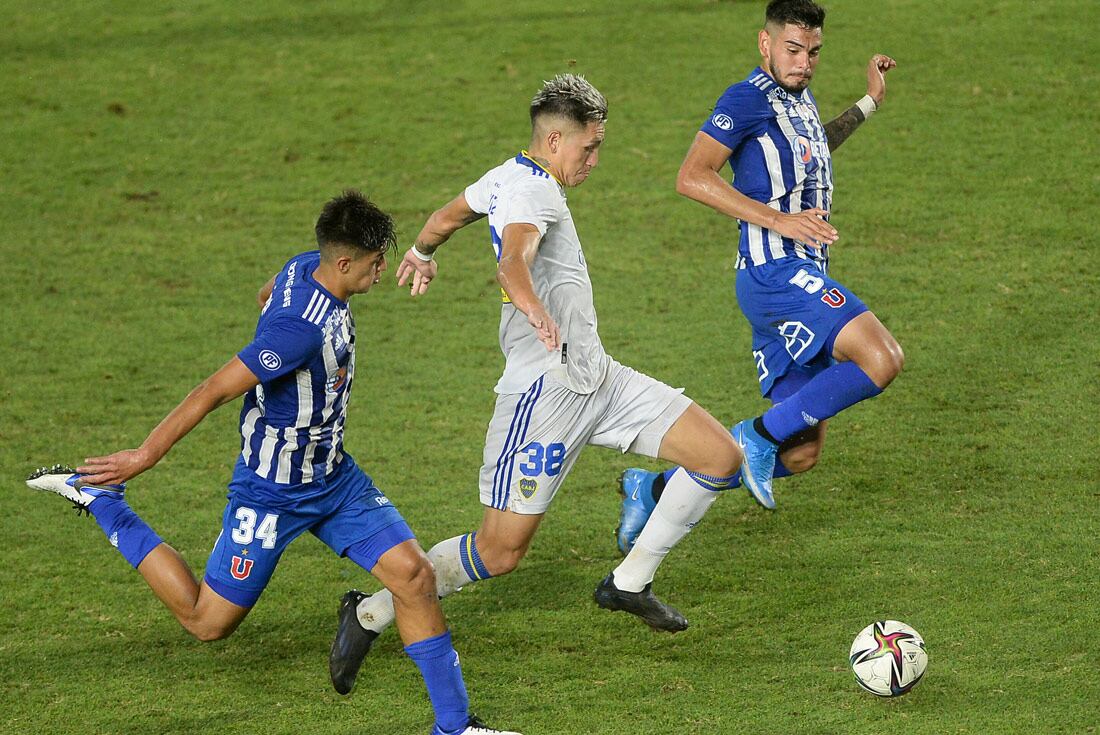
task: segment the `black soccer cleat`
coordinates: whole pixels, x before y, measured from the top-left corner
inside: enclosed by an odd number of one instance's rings
[[[655,630],[667,632],[678,632],[688,628],[688,621],[679,611],[659,600],[652,592],[650,582],[639,592],[632,592],[621,590],[614,585],[613,574],[610,574],[600,582],[595,591],[594,598],[598,606],[605,609],[623,611],[638,616],[648,625]]]
[[[338,629],[330,651],[329,664],[331,681],[336,691],[343,695],[349,694],[354,688],[357,675],[363,660],[379,634],[362,626],[358,620],[357,609],[360,602],[371,596],[354,589],[349,591],[342,597],[338,615]]]

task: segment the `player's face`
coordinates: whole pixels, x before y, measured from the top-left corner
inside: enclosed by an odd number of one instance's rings
[[[598,164],[599,148],[605,136],[605,127],[603,123],[592,122],[583,127],[575,126],[563,135],[559,143],[558,166],[564,186],[575,187],[585,181],[593,168]]]
[[[819,59],[822,42],[822,32],[820,28],[809,29],[793,24],[786,24],[780,28],[769,25],[759,33],[759,50],[764,58],[766,70],[780,86],[790,92],[799,93],[809,85]]]
[[[379,282],[381,275],[386,269],[385,251],[378,252],[370,252],[349,262],[346,275],[350,293],[367,293],[373,285]]]

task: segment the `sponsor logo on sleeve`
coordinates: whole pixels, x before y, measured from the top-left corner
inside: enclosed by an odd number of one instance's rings
[[[281,358],[274,352],[270,350],[262,350],[259,355],[259,361],[263,367],[270,371],[276,371],[281,365]]]

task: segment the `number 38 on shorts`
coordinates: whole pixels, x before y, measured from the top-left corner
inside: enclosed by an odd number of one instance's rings
[[[525,447],[521,454],[526,454],[526,460],[518,465],[518,468],[523,475],[529,477],[536,477],[544,474],[551,477],[557,476],[561,472],[566,455],[566,446],[562,443],[553,443],[544,446],[541,442],[532,442]]]

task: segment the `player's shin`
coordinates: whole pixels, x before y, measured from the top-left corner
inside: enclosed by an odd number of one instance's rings
[[[105,497],[100,497],[90,503],[88,509],[111,543],[135,569],[153,549],[162,543],[162,539],[134,512],[124,500]]]
[[[857,403],[880,394],[882,390],[855,362],[840,362],[819,373],[795,393],[764,413],[760,420],[770,435],[778,444],[812,427]]]
[[[451,594],[467,584],[492,577],[480,559],[475,542],[477,533],[469,533],[442,541],[426,552],[434,567],[438,595],[441,599]],[[394,621],[393,595],[386,589],[362,600],[357,607],[357,616],[360,623],[365,629],[380,633]]]
[[[469,722],[469,701],[463,678],[458,654],[453,647],[449,630],[439,635],[409,644],[404,650],[416,664],[422,673],[436,718],[436,727],[443,732],[459,731]]]
[[[677,468],[665,486],[658,503],[630,552],[613,573],[615,586],[623,591],[640,592],[653,578],[656,570],[670,550],[698,523],[718,496],[718,492],[729,487],[732,478],[710,478]]]

